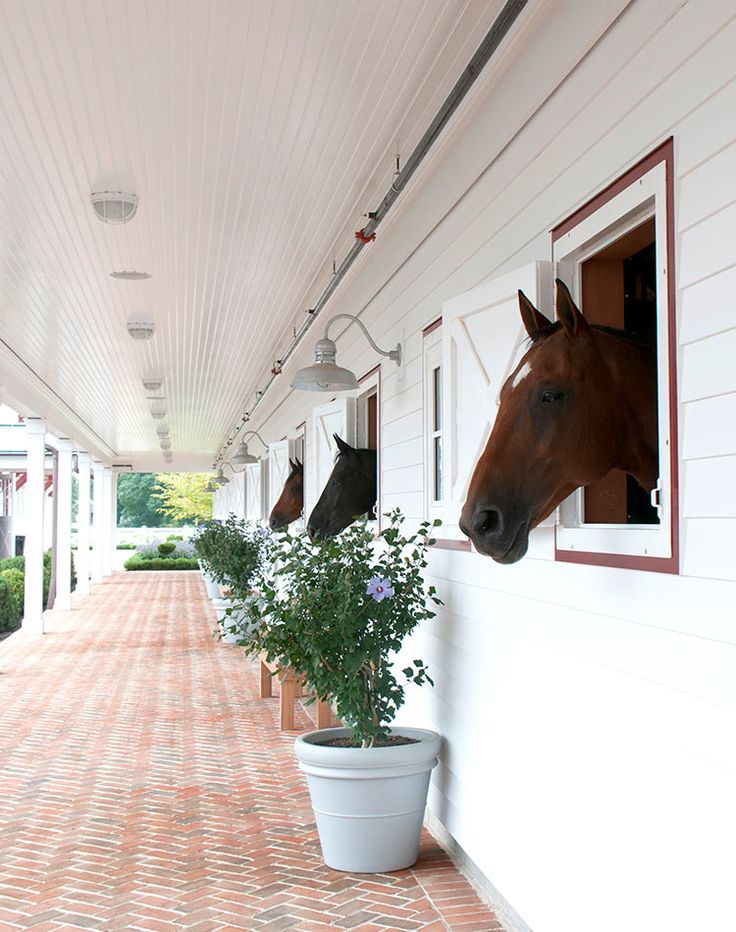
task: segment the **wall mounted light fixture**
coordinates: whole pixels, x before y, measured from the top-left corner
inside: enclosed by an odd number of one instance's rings
[[[347,319],[358,324],[373,349],[379,354],[394,360],[400,366],[402,349],[400,342],[394,349],[386,351],[379,348],[360,319],[350,314],[339,314],[332,317],[327,323],[324,336],[315,346],[315,364],[301,369],[295,375],[291,383],[291,387],[299,390],[325,392],[353,390],[358,388],[357,378],[352,371],[336,365],[336,345],[328,336],[329,329],[333,322],[342,319]]]
[[[229,461],[231,466],[243,466],[253,464],[259,462],[259,458],[249,452],[245,438],[251,435],[255,435],[267,450],[268,446],[256,430],[251,430],[245,433],[236,451]]]

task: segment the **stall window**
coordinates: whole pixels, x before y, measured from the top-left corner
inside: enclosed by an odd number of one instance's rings
[[[598,483],[578,490],[560,506],[555,550],[558,560],[678,572],[676,416],[673,259],[672,145],[669,141],[552,232],[553,256],[559,277],[566,283],[589,322],[624,330],[653,347],[657,357],[656,383],[651,386],[657,397],[659,476],[655,490],[643,490],[632,477],[615,470]]]
[[[377,503],[375,511],[369,516],[369,520],[377,520],[380,513],[380,464],[379,419],[380,397],[380,365],[362,377],[359,381],[360,386],[356,399],[356,444],[358,448],[377,450],[377,484],[376,497]]]
[[[425,514],[431,519],[443,517],[443,420],[444,416],[443,401],[442,330],[439,326],[425,330],[423,368],[424,403],[425,471]]]

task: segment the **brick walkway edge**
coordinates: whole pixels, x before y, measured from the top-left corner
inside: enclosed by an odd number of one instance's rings
[[[389,930],[501,930],[501,926],[430,836],[424,835],[420,862],[413,869],[386,875],[353,875],[334,872],[322,864],[308,793],[292,754],[293,736],[278,732],[278,700],[258,700],[256,671],[238,649],[211,640],[214,616],[198,573],[119,573],[76,601],[72,613],[47,613],[49,634],[36,638],[15,634],[0,644],[0,929],[188,930],[276,930],[382,932]],[[296,720],[304,731],[310,726],[301,709]]]

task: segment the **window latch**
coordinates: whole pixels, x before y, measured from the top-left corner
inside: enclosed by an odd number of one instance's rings
[[[661,478],[658,478],[657,483],[650,493],[650,504],[656,510],[658,518],[661,521],[664,515],[664,507],[662,499],[663,495],[663,490]]]

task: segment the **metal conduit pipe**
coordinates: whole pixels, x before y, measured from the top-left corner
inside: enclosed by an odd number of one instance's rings
[[[370,238],[409,182],[489,61],[526,5],[529,0],[507,0],[478,48],[407,160],[362,231],[366,240]],[[295,335],[287,350],[279,361],[280,370],[293,354],[367,243],[357,239],[343,260],[335,270],[328,284],[309,313],[308,318]],[[277,376],[272,374],[256,397],[248,413],[248,420],[262,400]],[[217,455],[215,464],[223,459],[226,448],[234,442],[243,425],[236,429]]]

